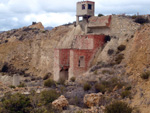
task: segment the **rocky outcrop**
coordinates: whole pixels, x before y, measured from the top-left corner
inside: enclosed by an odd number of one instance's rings
[[[44,30],[44,27],[41,22],[37,22],[39,23],[32,24],[32,25],[28,27],[31,28],[37,28],[41,30]]]
[[[69,104],[66,98],[62,95],[58,98],[58,99],[52,102],[52,105],[55,109],[62,110],[69,105]]]
[[[90,94],[86,94],[84,97],[84,104],[88,107],[98,106],[99,105],[102,98],[102,93],[92,93]]]
[[[13,72],[19,70],[31,75],[39,76],[43,76],[50,72],[53,73],[53,66],[54,50],[57,46],[59,41],[65,36],[66,36],[69,31],[72,30],[72,27],[65,26],[61,26],[59,27],[52,29],[54,30],[48,31],[41,30],[37,28],[32,28],[26,27],[15,30],[11,30],[0,34],[0,71],[4,67],[7,62],[9,70],[10,71],[12,71],[9,66],[13,67]]]

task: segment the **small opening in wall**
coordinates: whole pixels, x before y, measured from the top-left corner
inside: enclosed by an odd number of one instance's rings
[[[111,40],[111,38],[108,34],[106,37],[105,35],[105,43],[106,43]]]
[[[85,4],[82,4],[82,10],[86,9],[85,8]]]
[[[84,56],[80,56],[79,59],[79,61],[78,66],[81,67],[85,67],[85,57]]]
[[[92,5],[90,4],[88,4],[88,9],[92,10]]]

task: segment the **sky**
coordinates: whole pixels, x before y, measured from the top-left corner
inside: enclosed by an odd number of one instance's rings
[[[0,0],[0,31],[5,31],[7,30],[20,28],[26,26],[28,26],[32,24],[32,22],[42,22],[42,23],[45,27],[50,26],[54,27],[71,22],[75,21],[76,19],[75,14],[76,16],[76,3],[80,0]],[[138,14],[136,13],[143,14],[150,14],[150,0],[91,0],[95,2],[95,15],[99,14],[100,13],[105,15],[114,14]]]

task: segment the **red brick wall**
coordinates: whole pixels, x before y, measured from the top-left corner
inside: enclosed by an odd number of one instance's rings
[[[89,40],[90,39],[93,39],[91,43],[93,44],[92,48],[88,49],[88,43],[86,46],[84,43],[84,48],[87,48],[85,49],[77,49],[79,48],[73,49],[59,49],[59,56],[58,61],[59,59],[59,65],[56,66],[60,66],[60,68],[61,70],[63,66],[63,69],[67,69],[71,68],[72,70],[71,74],[72,73],[75,76],[77,76],[85,72],[89,69],[90,63],[90,62],[93,58],[98,49],[103,46],[105,37],[104,35],[83,35],[79,36],[75,36],[77,37],[77,41],[76,43],[80,43],[79,42],[80,39],[80,41],[87,42],[83,40],[87,40],[87,36]],[[80,56],[84,56],[84,59],[85,63],[84,67],[80,67],[79,64],[79,60]],[[74,51],[73,52],[73,56],[72,54],[71,59],[70,58],[70,50]],[[73,65],[70,65],[70,60],[72,60],[73,60]],[[80,38],[79,40],[78,40],[78,38]],[[89,44],[90,45],[91,47],[91,44]],[[80,44],[82,44],[81,42]]]
[[[64,68],[68,68],[69,67],[70,53],[70,49],[60,49],[59,52],[59,57],[60,63],[59,61],[60,68],[63,67]]]
[[[73,50],[74,54],[73,59],[72,59],[74,62],[73,70],[73,74],[78,76],[78,74],[81,74],[86,71],[89,67],[89,61],[90,61],[93,54],[92,50]],[[84,67],[80,67],[78,66],[79,62],[79,58],[80,56],[84,56],[85,62],[85,66]]]
[[[73,50],[74,54],[72,61],[73,59],[74,61],[73,71],[74,75],[75,75],[77,76],[85,72],[89,69],[90,63],[90,62],[94,56],[98,49],[98,48],[103,46],[105,37],[104,35],[85,35],[84,37],[93,38],[94,44],[94,45],[93,49],[88,49],[90,50],[84,49],[77,49]],[[85,67],[80,67],[78,66],[79,62],[79,58],[80,56],[84,56],[85,60]]]

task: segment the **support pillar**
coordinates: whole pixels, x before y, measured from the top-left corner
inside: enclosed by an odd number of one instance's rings
[[[79,23],[79,16],[76,16],[76,25],[80,24]]]

